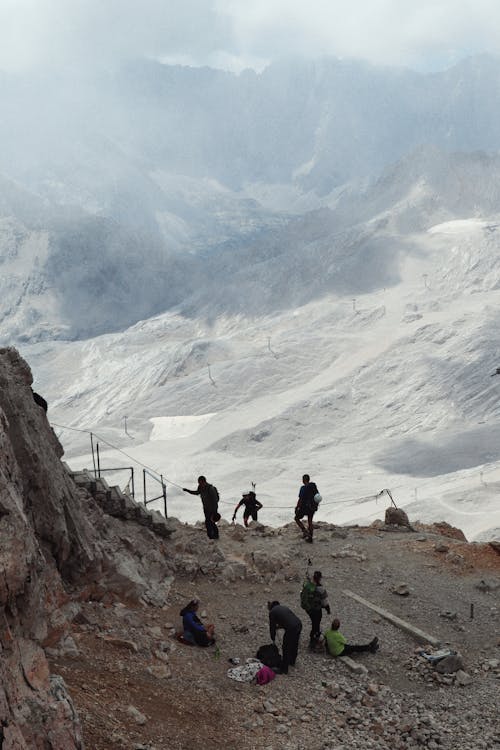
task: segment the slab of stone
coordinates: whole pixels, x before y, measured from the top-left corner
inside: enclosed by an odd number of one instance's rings
[[[349,590],[343,590],[344,594],[357,601],[367,607],[376,612],[397,627],[411,635],[419,642],[426,643],[436,647],[440,647],[440,640],[417,627],[411,623],[398,617],[387,610],[372,603],[353,592]]]
[[[354,660],[348,656],[341,656],[337,658],[341,661],[352,671],[359,674],[367,674],[368,670],[366,666]]]

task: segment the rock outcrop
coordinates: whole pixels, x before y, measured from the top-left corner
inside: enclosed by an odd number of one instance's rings
[[[45,410],[33,399],[31,371],[14,348],[0,349],[0,746],[4,750],[18,750],[44,747],[54,750],[69,750],[83,747],[78,719],[61,677],[50,675],[44,648],[54,649],[66,638],[71,622],[78,614],[78,600],[92,599],[111,600],[115,597],[158,604],[165,601],[171,579],[165,552],[166,540],[161,540],[145,527],[107,516],[91,496],[76,486],[61,461],[62,449],[48,422]]]

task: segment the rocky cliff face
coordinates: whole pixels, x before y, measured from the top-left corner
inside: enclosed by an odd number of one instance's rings
[[[166,542],[158,539],[150,530],[106,516],[93,498],[76,487],[60,460],[63,451],[47,420],[45,411],[33,400],[31,371],[15,349],[0,349],[0,747],[4,750],[38,749],[65,750],[83,747],[78,718],[61,678],[50,675],[44,648],[57,649],[79,611],[78,600],[123,598],[161,603],[168,591],[170,580],[165,554]]]

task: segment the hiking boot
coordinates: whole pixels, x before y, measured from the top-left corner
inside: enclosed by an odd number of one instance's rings
[[[312,536],[307,535],[305,538],[305,541],[309,543],[313,543],[313,540]]]
[[[370,652],[375,653],[379,650],[379,648],[378,637],[374,637],[370,643],[369,645],[370,649]]]

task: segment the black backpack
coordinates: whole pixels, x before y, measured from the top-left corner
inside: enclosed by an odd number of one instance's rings
[[[278,668],[281,664],[281,659],[280,655],[279,650],[275,643],[271,643],[262,646],[257,650],[256,658],[265,665],[273,669]]]

